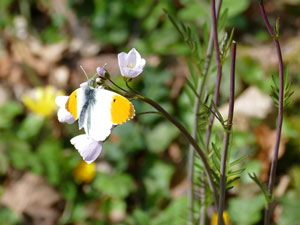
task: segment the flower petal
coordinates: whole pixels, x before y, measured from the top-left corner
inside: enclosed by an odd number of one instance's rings
[[[103,142],[99,141],[96,141],[90,138],[88,135],[84,134],[83,135],[79,135],[71,139],[70,141],[78,151],[79,153],[86,162],[90,164],[91,163],[96,160],[96,158],[100,155],[102,148]]]
[[[143,72],[143,69],[137,68],[131,68],[133,69],[129,68],[124,68],[125,73],[127,74],[126,77],[134,78],[136,77]]]
[[[120,70],[122,76],[126,76],[125,72],[123,68],[127,66],[127,61],[126,57],[127,59],[127,54],[123,52],[121,53],[119,53],[118,56],[118,62]]]
[[[146,60],[142,58],[141,58],[139,62],[138,67],[142,69],[142,71],[146,63]]]
[[[141,58],[140,54],[137,52],[135,48],[134,48],[130,50],[127,57],[127,65],[131,67],[131,66],[134,67],[136,66]]]
[[[122,77],[128,77],[132,78],[136,77],[140,74],[141,74],[143,70],[146,63],[145,59],[141,58],[141,56],[139,52],[134,48],[132,48],[129,52],[128,54],[127,54],[123,52],[118,54],[118,62]]]
[[[71,113],[64,108],[60,107],[57,113],[57,114],[59,122],[64,123],[72,124],[73,123],[76,121]]]
[[[55,104],[56,102],[57,106],[64,108],[65,108],[66,103],[68,100],[69,96],[57,96],[55,99]]]

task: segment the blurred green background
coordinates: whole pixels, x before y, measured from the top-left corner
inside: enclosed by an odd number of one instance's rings
[[[107,69],[118,84],[123,85],[117,63],[117,54],[135,47],[147,61],[145,71],[131,84],[139,91],[158,102],[169,112],[178,118],[190,130],[192,125],[192,106],[185,85],[185,79],[190,76],[188,66],[190,51],[169,20],[163,9],[190,27],[201,39],[204,54],[210,27],[210,1],[204,0],[127,0],[51,0],[0,0],[0,225],[27,224],[52,224],[101,225],[108,224],[177,225],[186,224],[188,210],[186,193],[188,187],[186,173],[188,149],[188,143],[176,128],[158,115],[141,115],[114,130],[110,138],[104,145],[101,155],[95,163],[88,166],[82,162],[80,156],[68,140],[79,134],[77,125],[60,124],[57,120],[54,99],[63,92],[68,94],[86,80],[78,65],[83,66],[89,74],[94,74],[97,67],[108,63]],[[236,102],[232,148],[232,160],[244,155],[250,156],[240,166],[245,169],[241,178],[228,193],[226,204],[231,223],[241,225],[262,224],[264,204],[264,198],[257,187],[248,176],[247,172],[256,172],[262,182],[267,182],[275,136],[277,110],[269,95],[271,91],[272,75],[277,75],[277,59],[273,45],[263,23],[256,0],[223,0],[222,12],[227,10],[224,29],[220,31],[220,40],[224,39],[225,33],[235,28],[234,40],[238,43],[237,58]],[[299,140],[300,124],[299,111],[300,89],[300,0],[269,0],[264,3],[272,24],[280,16],[280,38],[284,62],[289,65],[293,94],[291,104],[286,108],[277,174],[275,192],[278,203],[273,217],[278,225],[300,225],[300,146]],[[224,64],[221,92],[220,111],[226,113],[226,104],[229,94],[229,61]],[[137,113],[153,110],[149,106],[137,101],[133,101]],[[222,143],[222,129],[216,124],[213,139]],[[215,63],[210,68],[209,85],[214,85]],[[208,218],[213,217],[213,209],[208,206]]]

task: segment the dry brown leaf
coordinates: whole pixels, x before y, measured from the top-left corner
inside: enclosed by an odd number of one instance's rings
[[[260,65],[264,70],[268,70],[271,68],[278,69],[278,59],[274,45],[270,40],[270,43],[262,45],[250,46],[240,45],[238,55],[240,57],[249,57],[253,59],[258,61]],[[282,55],[286,62],[289,62],[290,66],[290,71],[298,72],[300,63],[299,50],[300,52],[300,41],[299,37],[292,37],[281,42]],[[300,20],[295,22],[300,24]]]
[[[254,132],[256,139],[258,145],[260,149],[258,155],[258,159],[261,163],[262,169],[261,173],[260,178],[263,182],[267,180],[269,176],[269,172],[272,160],[276,137],[276,130],[272,130],[268,127],[265,125],[258,125],[260,126],[256,127]],[[287,140],[286,139],[282,137],[280,141],[279,149],[278,158],[281,158],[285,151],[285,144]]]
[[[187,191],[189,187],[189,184],[187,179],[183,179],[182,181],[175,186],[171,188],[171,194],[172,198],[176,198],[181,196],[186,195]]]
[[[251,118],[256,118],[263,119],[272,111],[273,103],[272,98],[268,95],[262,92],[255,86],[249,86],[235,101],[234,108],[234,112],[233,123],[235,129],[246,130],[249,128],[249,122]],[[226,104],[221,106],[219,110],[222,115],[225,120],[228,114],[228,104]]]
[[[288,175],[284,175],[280,177],[278,185],[277,185],[275,190],[274,193],[276,197],[281,197],[285,194],[288,187],[290,183],[291,179]]]
[[[4,78],[8,76],[10,73],[12,67],[12,63],[11,58],[8,54],[5,54],[1,56],[0,61],[0,78]]]
[[[174,142],[173,144],[172,142],[168,149],[168,153],[173,162],[178,163],[182,161],[182,152],[179,145],[178,144]]]
[[[47,225],[51,225],[56,224],[57,219],[59,218],[60,212],[52,206],[61,200],[61,197],[43,178],[30,173],[26,173],[17,181],[10,184],[4,193],[1,199],[1,203],[6,206],[12,209],[16,213],[20,215],[24,215],[25,214],[31,217],[33,221],[33,224],[40,225],[40,224]]]
[[[102,67],[105,63],[107,64],[105,68],[107,69],[112,76],[121,74],[120,73],[120,72],[118,64],[118,59],[116,54],[103,54],[99,56],[88,57],[82,58],[78,63],[84,67],[88,74],[91,74],[96,73],[96,68],[98,67]]]
[[[70,69],[66,66],[59,66],[51,70],[49,78],[49,83],[52,84],[57,87],[63,88],[67,86],[68,84],[69,79],[70,75]]]
[[[61,59],[65,50],[66,50],[68,46],[65,42],[61,42],[49,45],[43,45],[37,40],[31,37],[30,37],[25,40],[21,40],[15,41],[11,48],[12,50],[12,57],[15,62],[22,64],[26,64],[33,68],[39,75],[44,76],[48,74],[53,65]]]
[[[177,63],[170,66],[169,69],[174,73],[174,77],[171,84],[170,83],[171,88],[170,92],[170,96],[172,99],[176,99],[179,95],[183,88],[185,84],[185,78],[189,76],[189,70],[184,60],[182,59],[178,59]]]

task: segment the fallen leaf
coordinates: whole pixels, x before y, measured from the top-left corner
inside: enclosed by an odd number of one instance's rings
[[[260,147],[257,158],[261,162],[262,168],[261,174],[260,175],[260,179],[261,181],[265,181],[267,180],[269,176],[269,172],[273,156],[276,138],[276,130],[272,130],[268,127],[265,125],[259,125],[259,126],[255,128],[254,132],[259,149]],[[285,138],[281,137],[280,143],[279,147],[278,158],[281,158],[285,151],[285,144],[287,140]]]
[[[189,188],[189,184],[187,179],[183,179],[182,181],[175,186],[171,188],[171,194],[172,198],[177,198],[181,196],[186,195],[188,188]]]
[[[262,92],[255,86],[249,86],[235,101],[234,108],[234,112],[233,123],[235,129],[246,130],[249,128],[249,123],[250,119],[254,118],[263,119],[272,111],[273,106],[273,102],[272,98],[268,95]],[[225,120],[228,116],[228,103],[221,106],[219,110]]]
[[[7,188],[2,196],[1,201],[2,204],[12,209],[16,214],[20,215],[25,215],[29,216],[32,220],[32,224],[37,225],[43,224],[44,225],[51,225],[56,224],[60,214],[59,209],[52,207],[62,199],[59,193],[52,188],[43,178],[36,175],[30,173],[26,173],[18,180],[9,184]]]

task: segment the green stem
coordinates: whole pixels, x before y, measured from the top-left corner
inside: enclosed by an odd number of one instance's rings
[[[200,109],[201,102],[203,97],[205,88],[207,81],[208,73],[211,62],[213,49],[213,43],[214,39],[213,32],[213,26],[211,30],[207,49],[206,53],[204,66],[203,71],[203,77],[198,83],[196,92],[197,92],[198,97],[195,98],[194,106],[193,111],[193,119],[192,136],[195,140],[197,136],[198,113]],[[189,149],[188,172],[188,179],[190,186],[188,191],[189,207],[189,224],[193,224],[194,200],[193,178],[194,174],[194,148],[191,144]],[[201,205],[200,225],[204,225],[205,223],[206,210],[204,205]],[[222,0],[217,0],[216,12],[217,18],[218,18],[222,2]],[[205,199],[205,194],[206,194],[205,190],[202,190],[204,196],[201,197]]]
[[[218,225],[220,225],[225,224],[221,222],[221,221],[223,217],[223,213],[225,202],[226,180],[226,167],[227,157],[230,153],[228,154],[229,141],[231,133],[233,117],[234,109],[234,104],[235,82],[235,73],[236,51],[236,43],[234,42],[232,43],[231,60],[231,64],[230,85],[230,95],[229,102],[228,123],[228,127],[226,131],[223,144],[223,148],[221,157],[220,178],[220,193],[218,215]]]

